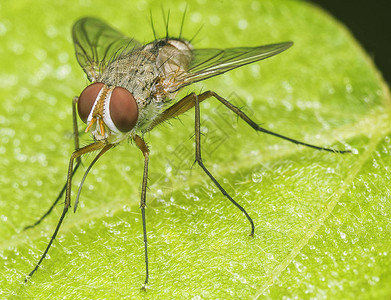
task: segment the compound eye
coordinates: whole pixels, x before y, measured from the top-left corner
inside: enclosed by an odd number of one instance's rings
[[[111,96],[109,108],[111,118],[115,126],[122,132],[127,132],[133,129],[137,122],[138,116],[138,107],[135,99],[131,93],[127,89],[120,87],[116,87],[113,91]]]
[[[97,82],[90,85],[85,88],[80,95],[77,107],[79,116],[81,120],[85,123],[87,123],[87,120],[90,113],[97,97],[101,89],[103,88],[104,84],[102,83]]]

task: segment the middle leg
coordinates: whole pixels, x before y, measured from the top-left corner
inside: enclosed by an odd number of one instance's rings
[[[254,236],[254,224],[252,219],[243,207],[232,198],[225,190],[210,172],[202,162],[201,153],[201,143],[200,120],[200,114],[199,99],[197,94],[193,93],[190,95],[194,101],[195,113],[195,160],[198,164],[212,181],[224,196],[229,199],[231,203],[232,203],[241,211],[242,211],[248,220],[251,226],[250,236]]]

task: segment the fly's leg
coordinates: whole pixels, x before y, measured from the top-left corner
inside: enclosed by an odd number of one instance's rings
[[[79,97],[77,96],[73,98],[72,103],[72,117],[73,125],[74,141],[75,151],[79,149],[79,137],[77,117],[77,110],[76,106],[79,99]],[[76,158],[77,165],[79,165],[81,161],[81,160],[80,156]]]
[[[74,206],[74,212],[75,214],[78,206],[78,204],[81,193],[82,188],[86,178],[89,172],[98,159],[107,151],[116,145],[117,144],[107,144],[102,151],[99,152],[87,168],[79,185],[79,187],[76,198]]]
[[[72,101],[72,111],[73,125],[74,141],[75,151],[79,149],[79,137],[77,121],[77,111],[76,106],[78,99],[78,97],[74,97]],[[62,197],[66,189],[66,182],[55,200],[48,210],[33,224],[25,227],[23,230],[26,230],[34,227],[41,223],[52,211],[54,208],[58,203]],[[76,164],[72,172],[72,176],[75,174],[81,163],[81,161],[80,157],[76,157]]]
[[[254,236],[254,224],[252,219],[243,207],[234,200],[225,190],[214,177],[205,166],[202,161],[201,154],[201,143],[200,120],[200,112],[199,101],[198,97],[200,97],[194,93],[190,95],[193,99],[195,108],[195,148],[196,146],[195,155],[195,160],[216,186],[224,196],[230,200],[240,211],[242,211],[248,220],[251,226],[250,236]]]
[[[73,161],[78,158],[83,154],[91,152],[102,149],[101,151],[107,151],[107,148],[111,148],[112,145],[99,141],[84,147],[75,151],[72,155],[70,159],[67,176],[65,202],[63,211],[59,221],[53,234],[43,254],[33,270],[26,277],[25,282],[27,282],[33,275],[36,272],[43,260],[46,256],[53,242],[56,237],[59,230],[66,214],[70,206],[71,202],[71,187],[72,177],[74,173],[73,166]]]
[[[33,228],[38,225],[51,213],[54,208],[58,203],[63,196],[64,193],[66,189],[66,182],[55,200],[48,210],[42,215],[40,219],[39,219],[33,224],[25,227],[23,230],[25,230]],[[80,166],[80,162],[78,160],[77,162],[74,169],[73,169],[71,177],[72,176],[73,176],[79,167]]]
[[[148,262],[147,242],[146,221],[145,211],[146,203],[146,195],[148,176],[148,167],[149,155],[149,151],[148,147],[142,138],[136,135],[134,139],[137,146],[142,152],[144,156],[144,166],[141,197],[140,203],[140,207],[142,215],[143,229],[144,244],[145,254],[146,276],[145,281],[142,287],[143,290],[146,290],[146,286],[148,282],[149,275]]]
[[[212,91],[207,91],[198,95],[198,101],[199,103],[209,98],[213,97],[220,101],[221,103],[236,114],[250,126],[257,131],[272,135],[296,144],[301,145],[319,150],[337,153],[351,153],[351,150],[340,150],[317,146],[296,140],[280,134],[270,131],[260,126],[252,120],[243,112],[239,108],[235,106],[225,99],[216,93]],[[193,94],[189,94],[176,103],[165,110],[159,117],[154,120],[151,124],[145,131],[146,132],[151,130],[158,125],[166,121],[179,116],[195,106],[195,102],[193,100]]]
[[[263,132],[272,135],[289,141],[293,143],[320,150],[337,153],[350,153],[350,150],[339,150],[322,147],[317,146],[299,141],[279,134],[268,130],[260,126],[252,120],[243,112],[239,108],[235,106],[225,99],[216,93],[212,91],[208,91],[199,95],[202,99],[206,99],[212,97],[216,98],[218,100],[225,106],[236,114],[250,126],[257,131]]]
[[[296,144],[305,146],[319,150],[327,151],[337,153],[350,153],[350,150],[339,150],[317,146],[296,140],[268,130],[260,126],[248,117],[244,112],[216,93],[212,91],[207,91],[198,95],[193,93],[186,96],[163,112],[159,117],[155,119],[145,131],[146,132],[151,130],[158,125],[166,121],[179,116],[186,112],[195,106],[195,128],[196,150],[196,161],[222,193],[236,206],[245,214],[251,225],[251,231],[250,235],[253,235],[254,231],[254,227],[252,219],[247,213],[237,202],[233,200],[206,168],[203,163],[201,157],[200,123],[200,114],[199,103],[212,97],[216,98],[219,101],[225,106],[236,114],[255,130],[281,138]]]

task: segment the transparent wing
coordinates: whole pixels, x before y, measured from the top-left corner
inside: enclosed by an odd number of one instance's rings
[[[72,29],[72,35],[77,59],[80,65],[86,73],[89,80],[94,82],[104,70],[109,62],[125,51],[130,51],[141,46],[141,44],[133,39],[125,36],[99,19],[87,17],[79,20],[75,23]]]
[[[194,49],[192,55],[192,59],[188,68],[184,73],[178,75],[176,79],[180,83],[180,87],[178,89],[190,84],[213,77],[231,70],[275,55],[282,52],[292,46],[293,42],[285,42],[283,43],[273,44],[255,47],[245,47],[222,49]]]

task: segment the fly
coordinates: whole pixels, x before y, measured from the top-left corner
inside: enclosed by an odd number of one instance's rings
[[[295,143],[316,149],[339,153],[351,152],[330,149],[309,144],[272,132],[260,126],[237,107],[213,91],[207,91],[199,94],[191,93],[177,101],[176,96],[179,91],[189,85],[224,73],[239,67],[265,59],[287,50],[294,43],[288,42],[252,47],[243,47],[223,49],[194,49],[191,43],[181,37],[156,39],[152,42],[145,45],[125,36],[97,18],[82,18],[75,23],[72,30],[73,41],[77,59],[91,83],[73,101],[73,125],[75,140],[75,149],[70,158],[66,182],[56,200],[45,214],[29,228],[36,226],[49,214],[65,192],[65,204],[57,226],[44,252],[35,267],[26,278],[25,282],[36,272],[49,250],[71,205],[71,179],[81,164],[81,155],[100,150],[86,170],[81,182],[74,206],[74,212],[77,209],[81,188],[88,173],[96,161],[106,152],[124,140],[133,140],[144,156],[144,166],[140,207],[142,216],[146,271],[143,289],[147,285],[149,276],[147,242],[146,217],[145,211],[148,172],[149,150],[143,136],[160,124],[186,112],[194,107],[195,115],[195,161],[226,198],[244,214],[250,225],[250,236],[254,236],[254,224],[252,219],[243,207],[230,196],[206,167],[201,158],[200,103],[205,100],[213,98],[220,102],[254,129]],[[80,149],[77,122],[77,113],[86,126],[86,130],[92,134],[94,142]]]

